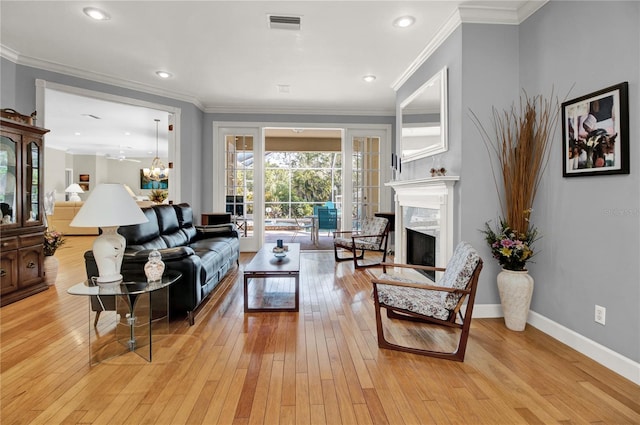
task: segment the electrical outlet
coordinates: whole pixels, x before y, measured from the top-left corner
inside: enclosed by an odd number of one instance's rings
[[[598,305],[595,305],[595,322],[600,324],[605,325],[606,317],[606,308]]]

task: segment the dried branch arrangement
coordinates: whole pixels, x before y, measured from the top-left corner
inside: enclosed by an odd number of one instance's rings
[[[511,229],[522,234],[527,234],[532,230],[529,218],[542,175],[549,161],[551,137],[557,121],[560,109],[558,99],[551,96],[550,100],[543,98],[541,95],[530,97],[524,91],[519,106],[513,105],[510,110],[500,112],[494,106],[492,114],[493,137],[489,134],[476,115],[471,111],[472,119],[480,133],[489,153],[490,162],[504,220]],[[497,160],[505,196],[501,195],[496,174],[495,160]]]

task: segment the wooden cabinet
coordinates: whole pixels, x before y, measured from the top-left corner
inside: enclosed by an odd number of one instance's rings
[[[43,155],[44,151],[43,136],[48,130],[28,125],[2,118],[0,124],[0,206],[1,210],[0,229],[0,305],[5,305],[47,289],[47,285],[44,281],[44,256],[43,247],[45,226],[44,222],[43,193]]]
[[[213,225],[231,223],[231,218],[232,218],[230,213],[202,213],[201,216],[201,223],[203,226],[208,225]]]

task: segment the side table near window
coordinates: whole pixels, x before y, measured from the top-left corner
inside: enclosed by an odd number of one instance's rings
[[[126,275],[122,281],[106,286],[97,286],[91,281],[81,282],[69,288],[67,292],[72,295],[87,296],[89,308],[89,348],[90,364],[94,365],[110,358],[132,351],[148,361],[152,362],[152,332],[157,335],[168,334],[169,326],[169,286],[179,280],[183,274],[171,270],[164,273],[162,280],[155,282],[147,282],[144,273]],[[105,297],[115,297],[116,311],[103,311],[99,325],[93,326],[95,312],[91,310],[91,297],[96,297],[99,303]],[[108,319],[102,319],[107,312]]]

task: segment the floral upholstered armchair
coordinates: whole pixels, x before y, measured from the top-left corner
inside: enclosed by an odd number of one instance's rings
[[[381,217],[372,217],[364,220],[360,231],[342,231],[334,232],[334,252],[336,261],[340,261],[353,260],[355,268],[369,267],[378,265],[386,260],[389,229],[389,222],[387,218]],[[370,263],[358,262],[358,260],[363,260],[365,251],[373,251],[382,253],[382,260],[377,262]],[[344,250],[348,251],[352,254],[347,257],[340,257],[337,250]],[[356,251],[360,251],[359,255]]]
[[[469,243],[461,242],[456,248],[446,268],[401,264],[383,264],[384,269],[393,267],[401,270],[412,269],[417,270],[444,271],[443,275],[437,283],[427,282],[423,279],[412,278],[411,273],[384,273],[372,279],[374,300],[376,311],[376,321],[379,347],[452,360],[460,361],[464,360],[478,280],[483,263],[475,249]],[[383,319],[381,313],[382,308],[386,309],[388,319],[401,319],[441,326],[460,329],[457,348],[452,352],[412,347],[390,342],[385,337]],[[464,317],[461,310],[466,300]],[[461,321],[457,320],[460,315]]]

